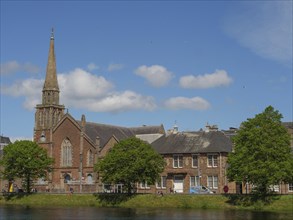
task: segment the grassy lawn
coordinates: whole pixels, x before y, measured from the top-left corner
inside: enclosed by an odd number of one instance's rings
[[[117,194],[99,196],[91,194],[75,194],[71,195],[65,194],[31,194],[33,195],[14,196],[6,200],[3,196],[0,196],[0,205],[8,204],[15,205],[40,206],[94,206],[98,207],[107,206],[112,206],[130,208],[176,208],[199,209],[224,209],[253,210],[272,211],[276,212],[289,211],[293,212],[293,195],[288,195],[278,196],[270,205],[265,205],[260,202],[247,206],[236,204],[229,202],[229,198],[222,195],[194,195],[176,194],[160,196],[152,194],[136,195],[129,198],[125,195]]]

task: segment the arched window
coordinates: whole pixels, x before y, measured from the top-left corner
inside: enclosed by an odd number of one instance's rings
[[[93,178],[92,174],[88,174],[87,177],[87,182],[88,184],[92,184],[93,182]]]
[[[65,167],[72,166],[72,146],[70,141],[68,140],[70,139],[64,139],[61,146],[61,166],[67,166]]]
[[[67,173],[65,174],[64,175],[64,183],[69,183],[67,182],[71,180],[71,176]]]
[[[92,150],[88,150],[87,155],[87,165],[89,166],[93,166],[94,162],[94,156]]]

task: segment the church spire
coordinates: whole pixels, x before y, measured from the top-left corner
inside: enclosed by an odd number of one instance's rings
[[[35,122],[35,129],[34,127],[35,134],[34,140],[36,141],[43,140],[51,134],[50,131],[61,119],[63,117],[65,106],[59,104],[59,93],[60,93],[57,79],[56,64],[54,49],[54,30],[52,29],[50,40],[50,43],[48,59],[46,75],[44,84],[42,92],[42,103],[36,105]],[[51,139],[47,139],[47,141]]]
[[[54,29],[52,28],[51,36],[50,39],[50,43],[48,59],[46,75],[46,77],[44,85],[43,90],[58,91],[59,93],[59,88],[57,78],[56,67],[56,63],[54,49]]]
[[[56,62],[54,48],[54,29],[52,28],[51,36],[50,39],[50,43],[48,59],[46,74],[46,76],[43,88],[42,103],[43,104],[49,105],[54,104],[59,104],[59,88],[57,78],[56,66]]]

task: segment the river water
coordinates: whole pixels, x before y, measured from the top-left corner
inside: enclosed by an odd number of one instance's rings
[[[77,220],[81,219],[86,220],[203,220],[247,220],[268,220],[289,219],[293,219],[293,213],[284,213],[262,212],[243,211],[207,210],[177,209],[139,209],[117,208],[108,208],[86,207],[77,208],[75,207],[67,208],[69,207],[48,207],[34,208],[18,206],[0,206],[0,219],[7,220],[64,220],[69,219]]]

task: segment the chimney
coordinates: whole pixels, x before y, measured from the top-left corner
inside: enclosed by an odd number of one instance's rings
[[[218,126],[216,125],[209,125],[207,122],[205,132],[216,131],[218,131]]]

